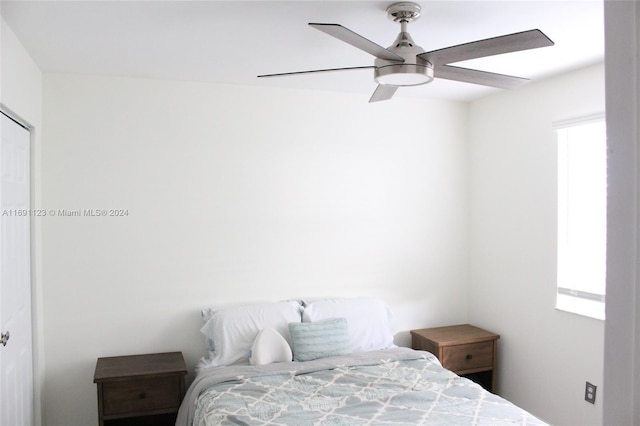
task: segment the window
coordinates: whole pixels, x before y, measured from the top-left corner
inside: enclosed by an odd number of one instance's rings
[[[562,310],[605,320],[606,246],[606,197],[607,193],[606,156],[606,131],[604,119],[599,119],[557,126],[558,146],[558,208],[557,293],[556,308]]]

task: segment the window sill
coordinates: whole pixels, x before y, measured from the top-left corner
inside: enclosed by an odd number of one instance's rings
[[[557,294],[556,309],[604,321],[605,319],[605,304],[601,302],[592,300],[578,298],[569,295]]]

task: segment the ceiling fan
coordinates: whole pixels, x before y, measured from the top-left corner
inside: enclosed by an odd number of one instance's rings
[[[480,40],[427,52],[414,42],[407,30],[408,24],[420,18],[421,6],[412,2],[392,3],[386,10],[389,18],[401,24],[401,32],[391,46],[385,48],[339,24],[321,23],[309,23],[310,26],[375,56],[374,64],[369,66],[324,69],[261,75],[257,77],[274,77],[312,73],[374,68],[374,80],[379,84],[368,102],[375,102],[391,99],[398,87],[415,86],[430,83],[435,78],[439,78],[488,86],[505,89],[512,89],[526,83],[529,79],[452,66],[448,64],[467,60],[549,46],[555,44],[543,33],[537,29]]]

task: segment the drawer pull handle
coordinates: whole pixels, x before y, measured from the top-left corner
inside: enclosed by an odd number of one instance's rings
[[[471,360],[473,357],[473,355],[471,354],[467,354],[465,358],[467,360]]]
[[[139,395],[139,399],[145,399],[146,397],[146,393],[142,392]]]

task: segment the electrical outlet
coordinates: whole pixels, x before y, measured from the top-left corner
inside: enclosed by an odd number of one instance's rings
[[[587,381],[585,387],[585,401],[586,401],[592,404],[595,404],[597,386],[594,385]]]

